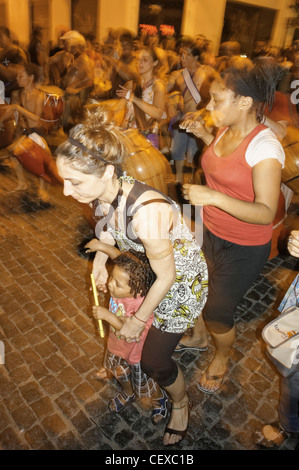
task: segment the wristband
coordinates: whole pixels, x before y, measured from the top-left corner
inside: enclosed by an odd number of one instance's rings
[[[141,319],[136,316],[136,313],[134,313],[133,316],[138,320],[143,323],[147,323],[148,322]]]

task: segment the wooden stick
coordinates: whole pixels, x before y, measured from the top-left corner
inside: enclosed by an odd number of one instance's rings
[[[94,275],[92,274],[89,276],[91,277],[91,281],[93,293],[95,304],[95,306],[99,306],[99,304],[97,290],[95,282]],[[98,320],[99,326],[100,335],[103,339],[104,337],[104,331],[102,321],[101,319]]]

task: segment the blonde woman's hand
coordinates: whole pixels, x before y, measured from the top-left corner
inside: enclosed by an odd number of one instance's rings
[[[107,293],[107,288],[108,272],[105,265],[98,265],[98,264],[94,262],[93,265],[93,269],[92,271],[94,276],[96,287],[97,285],[98,290],[104,292],[102,293]]]
[[[95,239],[90,240],[84,247],[86,249],[86,253],[94,252],[102,249],[102,244],[99,240],[95,238]]]
[[[129,343],[133,341],[139,342],[140,338],[141,335],[145,327],[145,322],[144,324],[137,319],[133,316],[129,317],[126,317],[121,328],[118,333],[119,338],[124,340]]]

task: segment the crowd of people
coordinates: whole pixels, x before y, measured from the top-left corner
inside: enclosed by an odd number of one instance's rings
[[[284,135],[288,123],[296,124],[296,107],[291,107],[287,118],[272,120],[271,113],[278,92],[284,95],[289,106],[292,80],[297,74],[297,43],[281,53],[276,49],[259,44],[250,58],[241,55],[240,43],[232,42],[222,44],[220,55],[215,58],[210,42],[200,34],[196,38],[183,37],[176,41],[169,37],[160,43],[157,37],[134,36],[128,31],[110,31],[104,43],[99,45],[92,34],[84,35],[77,31],[63,31],[56,48],[46,53],[40,34],[40,29],[36,27],[27,52],[13,44],[8,29],[0,26],[0,79],[5,85],[4,103],[1,108],[3,121],[18,115],[18,137],[25,134],[46,149],[47,157],[44,171],[63,184],[64,194],[92,207],[96,220],[95,239],[86,244],[86,249],[95,253],[93,271],[97,288],[111,295],[109,310],[98,307],[94,309],[94,316],[111,324],[103,370],[97,374],[102,379],[110,372],[121,384],[121,391],[109,404],[110,411],[119,412],[138,396],[151,396],[153,405],[152,418],[154,424],[167,416],[167,400],[171,401],[171,413],[163,438],[164,445],[175,445],[185,437],[188,427],[190,404],[183,374],[173,356],[188,348],[207,351],[209,334],[215,348],[215,356],[200,378],[198,387],[203,393],[212,394],[220,390],[229,371],[229,360],[236,336],[235,313],[237,305],[258,276],[269,257],[273,224],[278,205],[285,154],[279,139]],[[202,205],[204,226],[203,245],[199,245],[182,218],[180,205],[161,192],[136,180],[123,172],[126,154],[122,131],[135,127],[157,148],[166,153],[174,163],[177,182],[181,183],[184,199],[194,205]],[[62,90],[65,105],[59,119],[65,136],[56,151],[57,172],[49,159],[47,135],[61,130],[48,124],[57,120],[45,115],[43,95],[49,86]],[[124,101],[124,117],[117,126],[100,107],[85,107],[89,103],[116,99]],[[184,168],[197,169],[196,154],[201,156],[200,165],[205,177],[205,185],[185,183]],[[20,188],[24,190],[24,179],[13,143],[12,147]],[[113,268],[109,278],[108,256],[113,260]],[[290,254],[294,255],[294,233]],[[136,272],[145,279],[136,281]]]
[[[32,31],[30,42],[26,48],[21,48],[13,39],[9,30],[3,26],[0,30],[0,80],[4,85],[5,102],[9,104],[21,87],[17,79],[19,66],[28,63],[35,65],[34,86],[42,91],[44,95],[54,96],[54,101],[63,100],[64,105],[59,116],[65,134],[82,119],[82,107],[91,100],[102,101],[125,97],[127,103],[124,117],[120,127],[124,129],[133,128],[139,129],[153,145],[165,153],[174,166],[177,183],[183,183],[187,178],[183,173],[193,173],[204,146],[202,140],[182,130],[179,125],[185,114],[201,110],[205,111],[209,98],[210,84],[216,73],[226,67],[229,59],[244,53],[239,42],[231,41],[221,43],[218,57],[214,54],[212,44],[205,36],[199,34],[195,37],[167,37],[160,40],[158,35],[148,36],[142,32],[137,36],[126,30],[110,30],[102,45],[98,43],[93,33],[81,34],[80,32],[61,27],[57,34],[57,43],[47,45],[43,39],[43,29],[36,25]],[[277,91],[285,95],[292,93],[291,83],[298,75],[298,41],[294,41],[291,47],[285,50],[269,46],[267,41],[258,41],[255,48],[249,56],[251,59],[262,56],[272,57],[275,61],[283,66],[286,72],[277,87]],[[45,117],[37,115],[43,120],[34,123],[40,130],[50,132]],[[291,118],[297,124],[297,112],[290,110]]]

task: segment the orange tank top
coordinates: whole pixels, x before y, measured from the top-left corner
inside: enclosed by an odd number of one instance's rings
[[[252,168],[246,161],[245,156],[248,145],[255,136],[267,127],[261,124],[256,126],[237,148],[228,156],[220,157],[215,154],[214,146],[218,139],[223,135],[227,128],[220,129],[215,139],[207,149],[203,155],[201,164],[206,178],[207,186],[215,190],[244,201],[253,202],[255,197],[254,193],[252,177]],[[225,212],[218,208],[211,206],[204,206],[203,211],[203,220],[205,225],[212,233],[218,237],[240,245],[261,245],[270,241],[272,237],[272,223],[267,225],[253,224],[242,221]]]

